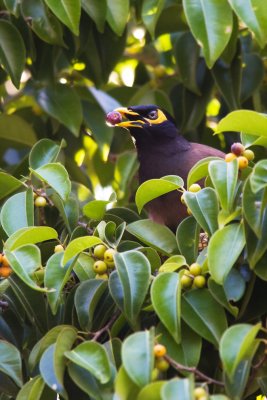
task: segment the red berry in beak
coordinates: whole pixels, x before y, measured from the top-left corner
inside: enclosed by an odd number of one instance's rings
[[[112,111],[107,114],[106,119],[107,123],[112,124],[110,125],[115,125],[121,122],[122,122],[122,118],[121,114],[117,111]]]

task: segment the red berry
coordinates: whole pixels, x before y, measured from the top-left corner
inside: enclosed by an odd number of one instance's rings
[[[114,125],[115,125],[121,122],[122,121],[122,117],[120,113],[117,111],[112,111],[108,113],[106,117],[106,120],[109,124]]]
[[[233,153],[237,156],[238,156],[242,155],[245,150],[245,147],[240,143],[234,143],[231,147],[231,152]]]

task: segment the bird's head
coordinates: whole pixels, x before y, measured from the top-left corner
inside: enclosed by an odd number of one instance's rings
[[[150,144],[155,141],[155,142],[160,143],[168,141],[177,136],[177,130],[174,119],[169,113],[155,105],[142,105],[140,106],[135,106],[118,108],[107,114],[107,123],[111,125],[125,128],[129,130],[131,134],[135,139],[137,144],[140,143],[146,143]]]

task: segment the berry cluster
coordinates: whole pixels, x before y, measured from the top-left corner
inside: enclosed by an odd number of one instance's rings
[[[9,263],[6,257],[3,253],[0,253],[0,277],[2,278],[6,278],[10,276],[12,272],[12,268],[11,268]]]
[[[111,248],[108,248],[104,245],[100,244],[95,247],[93,253],[94,257],[98,260],[94,263],[93,267],[94,271],[96,274],[95,278],[98,279],[108,279],[109,275],[108,272],[109,272],[115,268],[114,256],[116,252],[117,251]]]
[[[240,170],[245,169],[248,165],[249,161],[253,160],[255,156],[253,151],[249,149],[245,149],[245,147],[240,143],[234,143],[231,147],[231,152],[225,155],[225,161],[230,163],[233,159],[237,159],[238,163],[238,166]]]
[[[154,347],[155,364],[154,376],[154,378],[157,377],[159,371],[162,372],[163,372],[167,371],[169,367],[169,362],[163,357],[166,355],[167,351],[166,347],[164,345],[160,344],[155,344]]]
[[[205,287],[206,283],[206,279],[204,275],[202,273],[202,268],[198,263],[194,263],[189,266],[188,270],[184,270],[184,274],[181,278],[181,284],[183,289],[189,289],[192,287],[197,288],[201,288]]]

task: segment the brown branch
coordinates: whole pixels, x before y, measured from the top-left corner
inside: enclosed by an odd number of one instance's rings
[[[90,340],[95,341],[97,341],[100,336],[104,333],[108,331],[118,317],[120,313],[118,310],[117,312],[115,312],[111,318],[105,326],[96,332],[92,332],[89,334],[93,335],[92,339]]]
[[[195,367],[188,367],[177,362],[167,355],[164,357],[170,364],[170,365],[178,371],[184,371],[193,373],[208,384],[215,384],[219,386],[224,386],[224,383],[220,381],[214,379],[206,375],[200,371]]]

